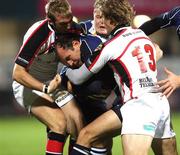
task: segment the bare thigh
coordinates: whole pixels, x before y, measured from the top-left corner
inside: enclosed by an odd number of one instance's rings
[[[122,141],[123,151],[123,155],[148,155],[149,149],[151,145],[152,139],[154,139],[150,136],[146,135],[141,135],[125,134],[127,135],[122,135]]]
[[[155,154],[156,155],[178,155],[176,143],[176,139],[175,136],[171,138],[161,139],[154,138],[152,144],[152,148]]]
[[[67,133],[68,133],[73,137],[76,139],[80,131],[84,126],[85,124],[84,125],[83,115],[80,108],[79,107],[74,99],[73,99],[70,101],[62,107],[61,108],[66,118],[67,122]]]
[[[44,124],[51,130],[54,132],[62,134],[65,134],[66,132],[66,119],[63,112],[62,111],[55,103],[49,100],[39,97],[34,102],[31,107],[31,113],[40,121]]]
[[[90,147],[98,141],[106,137],[111,137],[115,135],[116,134],[120,133],[121,126],[121,122],[119,119],[119,118],[113,110],[109,110],[100,116],[81,130],[80,134],[78,137],[77,143],[84,146],[89,147]]]

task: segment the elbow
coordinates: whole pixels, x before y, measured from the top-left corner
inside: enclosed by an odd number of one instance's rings
[[[19,76],[19,75],[14,69],[12,75],[12,80],[13,80],[18,82]]]
[[[24,69],[24,68],[16,64],[15,64],[12,74],[12,79],[18,82],[23,76],[22,77]]]
[[[160,50],[159,57],[160,60],[163,56],[163,52],[164,51]]]
[[[80,85],[84,82],[82,80],[78,79],[73,79],[69,78],[70,81],[75,85]]]
[[[157,61],[163,57],[163,52],[159,46],[158,44],[154,43],[153,43],[155,47],[156,51],[156,61]]]

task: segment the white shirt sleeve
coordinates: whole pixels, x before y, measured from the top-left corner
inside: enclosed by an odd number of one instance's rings
[[[111,53],[103,50],[104,51],[98,54],[100,55],[97,55],[91,62],[89,58],[80,68],[76,69],[69,69],[66,71],[66,75],[73,84],[78,85],[79,85],[86,81],[94,74],[98,73],[105,65],[110,59],[110,56],[112,56],[108,53]]]
[[[83,64],[80,68],[76,69],[67,69],[66,74],[66,75],[71,82],[76,85],[79,85],[88,80],[93,74],[93,73],[89,71],[85,64]]]

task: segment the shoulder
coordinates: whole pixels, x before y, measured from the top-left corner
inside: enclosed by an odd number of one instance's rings
[[[46,19],[42,20],[36,22],[29,28],[24,36],[24,40],[26,40],[29,36],[39,33],[41,34],[45,32],[50,32],[51,31],[49,27],[48,20]]]
[[[80,22],[80,24],[83,28],[85,30],[86,34],[95,34],[94,23],[94,21],[92,20],[88,20],[86,21]]]
[[[85,35],[87,36],[82,36],[81,38],[81,42],[82,42],[81,46],[83,47],[87,46],[85,47],[88,48],[91,52],[95,51],[100,44],[102,44],[102,39],[100,37],[91,35]]]

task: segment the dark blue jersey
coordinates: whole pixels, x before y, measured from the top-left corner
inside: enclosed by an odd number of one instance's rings
[[[174,26],[177,30],[177,34],[179,37],[180,39],[180,6],[178,6],[174,8],[168,12],[166,12],[145,23],[141,26],[140,25],[140,29],[144,31],[147,34],[145,35],[149,35],[160,29],[161,29]]]
[[[78,100],[87,100],[93,102],[104,102],[105,99],[110,95],[111,91],[115,88],[116,84],[116,83],[113,76],[113,72],[107,64],[98,74],[96,74],[92,77],[86,82],[80,85],[74,85],[73,88],[75,96],[77,96]],[[80,51],[81,49],[81,58],[82,62],[86,62],[87,61],[89,57],[97,55],[95,54],[96,50],[95,50],[101,43],[102,45],[102,41],[99,37],[90,35],[85,35],[87,36],[81,36],[80,40],[81,42]]]
[[[82,27],[83,31],[85,34],[96,35],[97,37],[97,35],[101,37],[103,43],[104,42],[107,40],[108,36],[104,34],[100,34],[96,32],[94,22],[94,20],[86,20],[88,21],[80,22],[80,26]]]
[[[86,34],[90,34],[95,35],[96,33],[94,26],[94,21],[92,20],[86,20],[88,21],[80,22],[80,24]]]
[[[92,76],[89,80],[84,83],[80,85],[73,85],[73,90],[75,97],[80,105],[81,109],[85,116],[85,119],[88,123],[92,121],[99,116],[105,112],[113,106],[113,111],[115,109],[119,109],[119,106],[121,102],[119,95],[119,89],[113,89],[117,86],[115,80],[113,76],[113,72],[107,64],[99,73]],[[85,62],[93,55],[97,55],[95,54],[96,50],[95,49],[102,43],[101,39],[97,37],[89,35],[85,36],[82,36],[81,39],[81,48],[80,46],[81,54],[81,60]],[[116,91],[114,92],[112,96],[112,90]],[[106,99],[111,97],[111,100]],[[118,112],[117,115],[119,116]]]

